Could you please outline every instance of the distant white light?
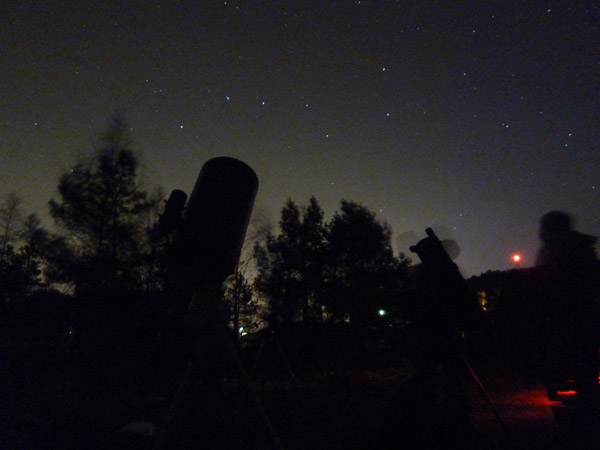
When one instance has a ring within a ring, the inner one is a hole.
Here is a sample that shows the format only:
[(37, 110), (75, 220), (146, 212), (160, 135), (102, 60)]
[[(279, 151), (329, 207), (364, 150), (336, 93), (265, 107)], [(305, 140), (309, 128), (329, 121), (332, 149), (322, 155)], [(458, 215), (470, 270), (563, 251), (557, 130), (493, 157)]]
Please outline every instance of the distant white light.
[(386, 313), (386, 311), (382, 309), (381, 308), (378, 312), (379, 316), (384, 316)]

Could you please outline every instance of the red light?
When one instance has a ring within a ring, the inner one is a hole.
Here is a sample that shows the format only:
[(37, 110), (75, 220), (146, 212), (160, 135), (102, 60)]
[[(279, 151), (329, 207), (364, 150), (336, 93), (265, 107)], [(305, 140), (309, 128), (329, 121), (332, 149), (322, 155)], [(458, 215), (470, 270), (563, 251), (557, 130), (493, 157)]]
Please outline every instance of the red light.
[(577, 395), (577, 391), (575, 390), (568, 390), (564, 391), (557, 391), (557, 394), (561, 396), (573, 396)]
[(517, 263), (521, 261), (521, 256), (518, 254), (514, 254), (512, 258), (515, 263)]

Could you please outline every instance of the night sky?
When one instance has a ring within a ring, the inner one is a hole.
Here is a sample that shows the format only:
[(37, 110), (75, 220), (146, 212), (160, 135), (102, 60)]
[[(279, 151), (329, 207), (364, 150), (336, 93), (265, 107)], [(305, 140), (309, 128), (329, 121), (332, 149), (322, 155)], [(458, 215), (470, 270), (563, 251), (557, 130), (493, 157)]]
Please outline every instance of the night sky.
[(330, 218), (343, 199), (359, 201), (392, 226), (395, 249), (405, 251), (432, 226), (441, 238), (456, 238), (462, 251), (456, 261), (467, 275), (511, 267), (510, 253), (521, 251), (524, 268), (533, 264), (538, 244), (537, 225), (540, 215), (555, 208), (574, 213), (579, 231), (600, 236), (600, 9), (596, 1), (387, 1), (39, 1), (5, 1), (0, 3), (0, 196), (12, 190), (24, 199), (25, 211), (48, 215), (47, 200), (56, 195), (57, 178), (87, 152), (114, 112), (121, 111), (132, 126), (136, 149), (141, 155), (145, 187), (162, 186), (166, 193), (178, 187), (190, 193), (202, 164), (212, 157), (224, 155), (239, 158), (254, 168), (261, 182), (255, 210), (276, 224), (287, 197), (302, 205), (314, 194)]

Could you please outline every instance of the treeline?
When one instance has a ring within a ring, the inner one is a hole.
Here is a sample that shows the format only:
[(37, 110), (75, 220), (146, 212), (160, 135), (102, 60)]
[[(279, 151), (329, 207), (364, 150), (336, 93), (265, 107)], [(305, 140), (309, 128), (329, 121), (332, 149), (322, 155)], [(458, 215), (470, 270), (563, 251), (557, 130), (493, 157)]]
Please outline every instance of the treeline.
[(160, 318), (167, 310), (167, 304), (161, 298), (164, 268), (163, 254), (168, 245), (168, 238), (162, 237), (156, 232), (156, 221), (163, 196), (158, 189), (149, 194), (139, 182), (139, 162), (133, 150), (129, 127), (121, 117), (115, 116), (89, 156), (78, 161), (58, 179), (57, 197), (49, 200), (49, 214), (55, 225), (51, 231), (44, 227), (36, 214), (24, 215), (18, 195), (8, 193), (0, 202), (0, 341), (3, 351), (31, 351), (68, 357), (69, 361), (86, 370), (83, 378), (91, 380), (105, 373), (102, 366), (110, 363), (124, 368), (123, 363), (138, 365), (134, 372), (139, 373), (161, 349), (157, 344), (162, 331)]
[[(183, 317), (188, 299), (173, 298), (167, 284), (168, 252), (173, 237), (159, 232), (158, 219), (165, 197), (158, 187), (150, 191), (140, 183), (138, 158), (133, 150), (129, 126), (121, 117), (115, 116), (105, 133), (98, 139), (90, 155), (78, 161), (59, 178), (56, 197), (49, 200), (49, 214), (55, 225), (52, 230), (45, 228), (36, 214), (24, 215), (19, 197), (9, 192), (0, 201), (0, 337), (11, 345), (42, 342), (46, 345), (63, 345), (67, 342), (87, 353), (126, 353), (171, 352), (164, 346), (181, 344)], [(351, 201), (342, 201), (340, 210), (327, 222), (317, 199), (313, 197), (305, 207), (290, 200), (283, 206), (278, 232), (250, 233), (253, 248), (226, 286), (224, 297), (230, 308), (230, 324), (234, 338), (264, 328), (289, 329), (292, 325), (343, 324), (364, 330), (397, 307), (398, 294), (406, 280), (409, 260), (393, 253), (390, 228), (365, 207)]]
[(158, 249), (162, 244), (154, 231), (157, 213), (162, 195), (158, 189), (150, 195), (138, 184), (138, 161), (132, 149), (127, 124), (119, 117), (115, 117), (107, 133), (100, 139), (91, 157), (80, 161), (60, 177), (58, 185), (59, 199), (49, 199), (49, 211), (58, 231), (49, 231), (42, 226), (38, 216), (32, 213), (24, 219), (19, 197), (14, 193), (6, 194), (0, 206), (0, 222), (2, 229), (0, 240), (0, 293), (3, 305), (17, 303), (25, 297), (41, 290), (55, 290), (80, 298), (90, 298), (102, 295), (105, 301), (132, 293), (156, 291), (159, 287)]
[(300, 208), (291, 199), (286, 203), (281, 213), (278, 235), (268, 234), (263, 244), (257, 243), (254, 248), (257, 273), (254, 285), (259, 295), (265, 298), (269, 307), (268, 320), (272, 326), (288, 326), (296, 322), (310, 323), (343, 322), (359, 327), (367, 326), (383, 314), (397, 308), (400, 291), (406, 280), (410, 261), (402, 255), (395, 256), (391, 244), (391, 230), (387, 225), (376, 219), (375, 214), (360, 204), (343, 200), (340, 209), (328, 223), (324, 219), (324, 213), (314, 196), (306, 207)]
[[(99, 356), (94, 361), (119, 361), (128, 372), (156, 372), (158, 364), (176, 366), (189, 349), (183, 318), (189, 298), (177, 298), (168, 285), (169, 251), (173, 237), (159, 232), (158, 219), (166, 197), (158, 187), (150, 191), (140, 183), (139, 165), (126, 122), (116, 115), (103, 136), (99, 139), (89, 157), (78, 161), (58, 179), (57, 197), (49, 200), (49, 213), (55, 225), (53, 230), (46, 229), (36, 214), (24, 214), (18, 195), (9, 192), (0, 199), (0, 343), (3, 349), (42, 346)], [(275, 331), (288, 349), (313, 350), (306, 358), (341, 356), (356, 361), (385, 341), (395, 355), (402, 352), (399, 342), (408, 331), (413, 295), (410, 284), (411, 261), (402, 254), (395, 254), (391, 244), (392, 230), (364, 205), (344, 200), (329, 221), (314, 196), (305, 206), (289, 200), (283, 205), (277, 231), (266, 226), (248, 233), (250, 250), (226, 284), (223, 297), (229, 308), (232, 337), (241, 344), (241, 336), (262, 330)], [(537, 346), (535, 330), (531, 325), (539, 307), (528, 271), (492, 272), (469, 280), (472, 291), (477, 292), (488, 320), (485, 347), (507, 362), (516, 358), (513, 349), (523, 349), (520, 365), (525, 365)], [(81, 365), (94, 373), (92, 360)]]

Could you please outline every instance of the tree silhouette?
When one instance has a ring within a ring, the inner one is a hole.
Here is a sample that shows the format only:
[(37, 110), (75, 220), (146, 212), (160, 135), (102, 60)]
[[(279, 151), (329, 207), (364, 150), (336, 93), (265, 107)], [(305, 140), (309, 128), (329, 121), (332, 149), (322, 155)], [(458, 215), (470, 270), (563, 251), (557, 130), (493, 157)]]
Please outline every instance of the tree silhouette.
[(279, 223), (281, 232), (277, 237), (271, 233), (267, 233), (265, 246), (256, 245), (254, 251), (258, 273), (255, 282), (255, 287), (267, 298), (270, 308), (269, 323), (280, 322), (288, 325), (296, 320), (301, 300), (299, 296), (298, 284), (299, 278), (298, 249), (300, 245), (300, 212), (296, 204), (290, 199), (286, 203), (281, 213), (281, 219)]
[(28, 292), (33, 288), (41, 285), (43, 281), (39, 278), (42, 272), (42, 266), (45, 262), (46, 250), (50, 244), (51, 238), (50, 234), (42, 227), (40, 219), (34, 214), (29, 214), (26, 218), (23, 224), (23, 229), (21, 234), (22, 244), (20, 251), (22, 262), (23, 282), (22, 287), (24, 292)]
[(20, 205), (21, 205), (21, 200), (14, 192), (10, 192), (5, 197), (0, 205), (0, 265), (5, 259), (10, 247), (14, 247), (15, 242), (18, 238), (23, 217)]
[(302, 223), (300, 231), (302, 240), (304, 244), (300, 251), (304, 293), (303, 298), (303, 317), (311, 321), (315, 321), (322, 322), (324, 313), (323, 305), (324, 303), (325, 287), (323, 281), (323, 272), (325, 265), (325, 257), (327, 249), (327, 229), (324, 220), (324, 214), (315, 197), (311, 197), (308, 205), (304, 212)]
[(138, 160), (131, 148), (131, 140), (126, 122), (117, 114), (90, 160), (79, 162), (71, 169), (60, 177), (58, 190), (61, 197), (60, 201), (50, 200), (50, 212), (58, 226), (67, 233), (70, 254), (62, 261), (65, 277), (74, 283), (78, 294), (99, 292), (126, 291), (140, 287), (141, 279), (139, 254), (144, 241), (144, 216), (156, 202), (140, 187), (137, 177)]
[(48, 232), (44, 230), (38, 217), (34, 213), (24, 217), (21, 207), (21, 200), (15, 193), (11, 192), (4, 199), (0, 206), (0, 301), (4, 304), (8, 302), (14, 302), (21, 300), (42, 284), (40, 276), (46, 248), (50, 239)]
[(0, 205), (0, 302), (0, 306), (4, 306), (15, 289), (15, 275), (16, 261), (15, 242), (18, 236), (19, 223), (22, 215), (20, 209), (20, 200), (14, 192), (7, 194)]
[(238, 342), (241, 335), (241, 329), (250, 330), (256, 326), (253, 319), (257, 317), (256, 305), (253, 296), (252, 287), (241, 270), (237, 269), (228, 279), (228, 282), (225, 290), (224, 297), (229, 309), (230, 315), (230, 325), (234, 342)]
[(322, 294), (324, 286), (321, 275), (323, 266), (326, 241), (326, 230), (323, 219), (323, 211), (313, 196), (302, 213), (298, 207), (291, 199), (287, 201), (281, 213), (280, 228), (281, 232), (278, 236), (268, 233), (264, 246), (256, 245), (254, 251), (258, 273), (254, 283), (257, 290), (267, 297), (271, 311), (269, 320), (272, 324), (276, 322), (287, 324), (300, 320), (307, 322), (322, 321)]
[(267, 298), (271, 310), (269, 320), (271, 324), (289, 324), (300, 321), (307, 323), (321, 323), (326, 320), (341, 321), (348, 320), (359, 326), (378, 316), (378, 311), (397, 301), (398, 288), (406, 274), (408, 260), (395, 258), (391, 245), (391, 231), (387, 225), (378, 221), (368, 209), (354, 202), (342, 201), (341, 211), (335, 214), (329, 225), (324, 220), (324, 214), (314, 196), (302, 212), (292, 200), (288, 200), (281, 212), (280, 235), (268, 234), (265, 245), (256, 245), (254, 253), (258, 273), (254, 283), (257, 290)]
[(339, 319), (344, 318), (359, 326), (365, 324), (370, 320), (377, 317), (379, 311), (395, 301), (398, 295), (398, 288), (407, 264), (407, 260), (399, 260), (394, 256), (391, 244), (391, 230), (388, 225), (377, 220), (374, 213), (358, 203), (342, 200), (341, 210), (335, 214), (328, 227), (328, 239), (327, 266), (325, 276), (327, 283), (327, 309)]

